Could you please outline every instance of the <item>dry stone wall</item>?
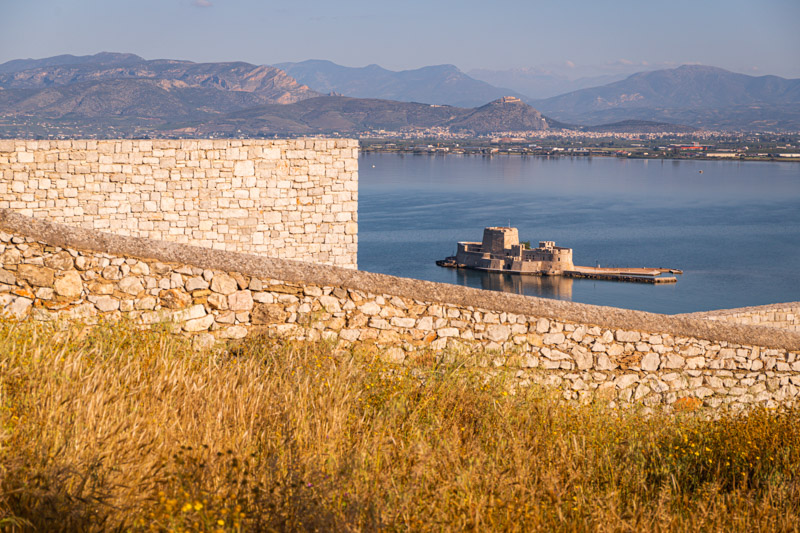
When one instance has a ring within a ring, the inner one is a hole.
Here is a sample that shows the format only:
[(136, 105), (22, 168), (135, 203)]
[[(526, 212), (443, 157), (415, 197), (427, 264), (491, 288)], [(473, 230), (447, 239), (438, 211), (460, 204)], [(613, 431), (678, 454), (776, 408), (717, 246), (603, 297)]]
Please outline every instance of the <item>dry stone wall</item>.
[(43, 141), (0, 140), (0, 208), (84, 228), (226, 250), (357, 268), (358, 143), (354, 140), (301, 139), (297, 140), (85, 140)]
[(800, 303), (796, 302), (762, 306), (715, 311), (685, 315), (712, 320), (729, 322), (738, 324), (762, 326), (783, 329), (791, 331), (800, 332)]
[(619, 405), (671, 406), (686, 401), (714, 406), (776, 405), (796, 402), (800, 388), (800, 335), (796, 332), (547, 300), (361, 272), (334, 267), (260, 257), (74, 229), (0, 210), (0, 309), (15, 317), (47, 321), (61, 318), (88, 321), (126, 317), (148, 324), (167, 322), (200, 347), (262, 333), (300, 339), (328, 339), (346, 346), (353, 343), (374, 344), (388, 360), (400, 365), (422, 353), (434, 352), (445, 361), (511, 372), (518, 387), (536, 383), (559, 389), (565, 398), (580, 400), (601, 397)]

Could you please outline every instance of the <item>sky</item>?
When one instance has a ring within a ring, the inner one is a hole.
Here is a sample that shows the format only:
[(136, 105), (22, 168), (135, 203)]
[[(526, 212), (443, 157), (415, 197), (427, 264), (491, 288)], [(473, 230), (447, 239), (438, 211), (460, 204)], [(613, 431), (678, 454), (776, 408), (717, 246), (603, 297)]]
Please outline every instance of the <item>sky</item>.
[(261, 65), (323, 58), (346, 66), (362, 66), (375, 63), (395, 71), (439, 64), (454, 64), (463, 70), (528, 68), (575, 78), (588, 75), (667, 68), (689, 63), (711, 65), (753, 75), (771, 74), (800, 79), (800, 0), (674, 0), (669, 2), (592, 0), (461, 1), (293, 0), (277, 2), (270, 0), (0, 0), (0, 63), (13, 59), (46, 57), (63, 54), (86, 55), (103, 51), (135, 53), (147, 59), (186, 59), (199, 62), (239, 60)]

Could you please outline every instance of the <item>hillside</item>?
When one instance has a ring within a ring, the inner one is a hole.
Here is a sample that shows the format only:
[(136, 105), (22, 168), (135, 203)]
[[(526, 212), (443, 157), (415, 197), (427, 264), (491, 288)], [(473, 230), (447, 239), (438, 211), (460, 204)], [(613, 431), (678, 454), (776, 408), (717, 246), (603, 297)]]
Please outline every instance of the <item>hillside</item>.
[(537, 108), (559, 120), (587, 123), (615, 122), (630, 119), (684, 123), (700, 127), (749, 128), (761, 129), (767, 126), (799, 127), (792, 117), (786, 121), (782, 114), (797, 115), (800, 111), (800, 79), (786, 79), (775, 76), (754, 77), (713, 67), (684, 65), (678, 68), (634, 74), (624, 80), (598, 87), (585, 89), (534, 102)]
[(81, 94), (88, 94), (97, 101), (108, 100), (113, 102), (104, 105), (112, 114), (116, 110), (153, 108), (143, 116), (160, 115), (162, 104), (177, 105), (175, 114), (182, 115), (193, 110), (217, 112), (266, 103), (290, 103), (318, 95), (275, 67), (251, 65), (243, 62), (215, 63), (197, 63), (174, 60), (145, 60), (135, 55), (102, 53), (92, 56), (61, 56), (39, 60), (17, 60), (0, 65), (0, 88), (9, 93), (2, 99), (6, 106), (0, 112), (28, 113), (37, 112), (50, 116), (61, 116), (69, 113), (86, 114), (81, 102)]
[(101, 52), (93, 55), (81, 56), (76, 56), (68, 54), (39, 59), (18, 59), (9, 61), (0, 65), (0, 74), (13, 73), (30, 69), (54, 67), (70, 65), (92, 64), (99, 65), (122, 65), (139, 63), (145, 60), (134, 54)]
[(468, 107), (474, 107), (504, 96), (511, 95), (519, 97), (523, 96), (509, 89), (499, 88), (473, 78), (465, 74), (453, 65), (442, 65), (430, 66), (412, 70), (393, 71), (374, 65), (358, 68), (341, 66), (329, 61), (309, 60), (297, 63), (281, 63), (275, 65), (300, 82), (321, 93), (337, 93), (345, 96)]
[(475, 109), (461, 118), (450, 122), (449, 127), (453, 130), (466, 130), (483, 133), (505, 131), (539, 131), (548, 129), (548, 124), (540, 112), (515, 97), (505, 97)]
[(19, 89), (0, 91), (0, 114), (18, 114), (52, 118), (68, 117), (100, 120), (113, 117), (172, 119), (205, 116), (263, 104), (264, 98), (252, 93), (243, 91), (225, 91), (193, 87), (188, 87), (183, 83), (170, 80), (140, 79), (110, 79), (55, 86), (37, 90)]
[(582, 131), (604, 133), (618, 133), (622, 132), (629, 133), (689, 133), (697, 130), (697, 128), (678, 124), (640, 120), (627, 120), (614, 123), (582, 127)]
[(264, 105), (197, 122), (172, 125), (174, 131), (186, 131), (199, 134), (223, 133), (237, 131), (252, 135), (269, 133), (290, 134), (321, 133), (357, 133), (373, 130), (410, 131), (436, 127), (453, 131), (483, 134), (500, 131), (543, 130), (548, 129), (548, 124), (538, 111), (520, 101), (507, 102), (501, 99), (476, 109), (383, 100), (330, 96), (310, 99), (288, 105)]

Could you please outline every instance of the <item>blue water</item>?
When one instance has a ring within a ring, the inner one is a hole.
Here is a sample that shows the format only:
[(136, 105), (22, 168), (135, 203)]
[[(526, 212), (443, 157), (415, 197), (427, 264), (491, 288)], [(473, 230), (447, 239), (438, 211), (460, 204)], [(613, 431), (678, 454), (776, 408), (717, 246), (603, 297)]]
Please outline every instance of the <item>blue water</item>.
[[(663, 313), (681, 313), (800, 300), (800, 164), (716, 161), (655, 161), (608, 158), (571, 158), (448, 156), (388, 154), (363, 154), (359, 162), (359, 269), (400, 276), (538, 296)], [(484, 226), (509, 224), (519, 228), (520, 240), (553, 240), (574, 250), (575, 265), (670, 267), (684, 270), (676, 285), (652, 285), (591, 280), (527, 277), (440, 268), (433, 262), (453, 254), (458, 240), (480, 241)]]

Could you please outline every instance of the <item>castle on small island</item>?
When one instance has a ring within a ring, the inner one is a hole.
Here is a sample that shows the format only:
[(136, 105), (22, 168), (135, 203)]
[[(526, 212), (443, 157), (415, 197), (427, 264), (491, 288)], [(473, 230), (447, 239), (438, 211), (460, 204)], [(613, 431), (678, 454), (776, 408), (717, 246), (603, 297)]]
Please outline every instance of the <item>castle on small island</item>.
[(681, 270), (660, 268), (608, 268), (576, 266), (573, 262), (573, 252), (571, 248), (556, 246), (554, 241), (540, 241), (538, 248), (532, 248), (526, 243), (520, 243), (517, 228), (509, 227), (485, 227), (482, 242), (458, 242), (456, 255), (437, 262), (439, 266), (455, 268), (465, 268), (492, 272), (533, 275), (556, 276), (638, 282), (659, 284), (676, 282), (677, 278), (660, 276), (665, 273), (681, 274)]
[(517, 228), (507, 227), (488, 227), (484, 229), (482, 242), (459, 242), (455, 259), (456, 263), (465, 267), (482, 270), (544, 275), (558, 275), (573, 269), (572, 248), (556, 247), (554, 241), (541, 241), (538, 248), (530, 248), (520, 243)]

